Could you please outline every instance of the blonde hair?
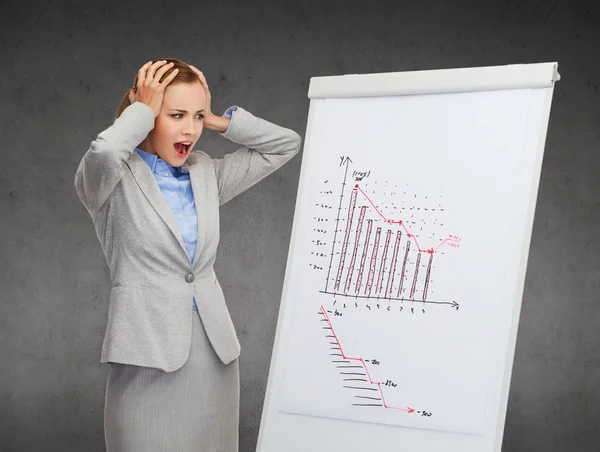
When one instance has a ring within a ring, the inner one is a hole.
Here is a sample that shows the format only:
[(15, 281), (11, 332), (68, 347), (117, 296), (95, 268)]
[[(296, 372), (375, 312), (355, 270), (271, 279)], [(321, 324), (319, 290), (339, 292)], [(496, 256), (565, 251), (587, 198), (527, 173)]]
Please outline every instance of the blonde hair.
[[(195, 72), (191, 69), (189, 65), (179, 59), (171, 58), (162, 58), (168, 63), (173, 63), (172, 68), (165, 72), (160, 81), (164, 80), (174, 69), (178, 69), (179, 71), (172, 81), (169, 84), (169, 86), (179, 83), (192, 83), (199, 82), (199, 79)], [(131, 105), (129, 98), (129, 88), (118, 105), (116, 112), (115, 119), (119, 117), (126, 108)], [(136, 73), (132, 88), (136, 87), (138, 80), (138, 76)]]

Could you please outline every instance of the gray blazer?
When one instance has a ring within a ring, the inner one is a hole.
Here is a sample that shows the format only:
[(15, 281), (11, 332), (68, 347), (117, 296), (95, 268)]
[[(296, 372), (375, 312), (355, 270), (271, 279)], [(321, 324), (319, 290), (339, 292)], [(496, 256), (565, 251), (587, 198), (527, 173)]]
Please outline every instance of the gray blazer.
[(184, 365), (189, 355), (192, 329), (192, 300), (194, 296), (207, 335), (217, 355), (225, 365), (239, 357), (240, 345), (213, 268), (219, 239), (219, 207), (289, 161), (299, 150), (302, 141), (298, 133), (261, 119), (238, 107), (229, 129), (222, 136), (244, 147), (219, 159), (212, 159), (205, 152), (193, 150), (182, 167), (189, 171), (198, 217), (197, 245), (193, 262), (189, 260), (176, 219), (163, 196), (149, 166), (134, 150), (154, 127), (154, 114), (151, 107), (136, 101), (107, 129), (98, 135), (80, 161), (75, 175), (74, 184), (79, 198), (90, 214), (110, 271), (112, 286), (109, 300), (108, 319), (102, 348), (101, 363), (114, 362), (161, 369), (167, 372), (175, 371)]

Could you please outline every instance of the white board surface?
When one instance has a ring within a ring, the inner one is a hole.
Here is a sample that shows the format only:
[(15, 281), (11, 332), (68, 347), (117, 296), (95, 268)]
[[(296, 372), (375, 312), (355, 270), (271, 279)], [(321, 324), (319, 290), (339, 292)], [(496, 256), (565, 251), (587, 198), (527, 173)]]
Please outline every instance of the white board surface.
[(532, 224), (554, 81), (558, 79), (555, 63), (314, 78), (308, 93), (311, 99), (298, 194), (285, 280), (257, 451), (262, 452), (287, 451), (340, 451), (387, 450), (493, 452), (500, 450)]

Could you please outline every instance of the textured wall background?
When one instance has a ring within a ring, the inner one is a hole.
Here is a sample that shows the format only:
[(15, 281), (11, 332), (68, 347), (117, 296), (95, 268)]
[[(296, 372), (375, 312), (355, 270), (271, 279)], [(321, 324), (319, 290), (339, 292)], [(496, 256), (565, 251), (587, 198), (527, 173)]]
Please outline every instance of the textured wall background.
[[(103, 451), (103, 399), (108, 367), (99, 363), (110, 285), (106, 264), (89, 217), (72, 188), (76, 166), (92, 139), (110, 125), (118, 102), (143, 62), (173, 55), (202, 69), (211, 87), (215, 113), (235, 104), (304, 135), (308, 109), (307, 89), (311, 76), (557, 61), (563, 78), (556, 86), (543, 168), (518, 339), (503, 451), (579, 452), (600, 450), (600, 306), (598, 300), (600, 220), (600, 92), (600, 6), (593, 0), (520, 1), (516, 0), (324, 1), (216, 2), (74, 1), (2, 2), (0, 9), (0, 129), (0, 237), (0, 451)], [(253, 451), (256, 443), (284, 273), (302, 155), (222, 208), (221, 245), (217, 268), (243, 346), (240, 451)], [(217, 157), (236, 148), (227, 141), (207, 130), (198, 144)]]

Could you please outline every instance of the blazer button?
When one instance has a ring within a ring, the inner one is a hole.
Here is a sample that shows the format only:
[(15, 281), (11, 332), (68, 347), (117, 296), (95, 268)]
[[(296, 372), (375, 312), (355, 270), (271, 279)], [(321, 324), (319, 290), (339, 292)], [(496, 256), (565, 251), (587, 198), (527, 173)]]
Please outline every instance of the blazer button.
[(194, 281), (194, 274), (192, 273), (187, 273), (185, 277), (186, 282), (190, 283)]

